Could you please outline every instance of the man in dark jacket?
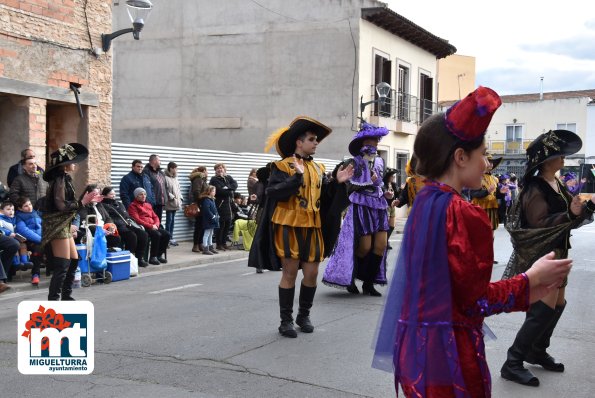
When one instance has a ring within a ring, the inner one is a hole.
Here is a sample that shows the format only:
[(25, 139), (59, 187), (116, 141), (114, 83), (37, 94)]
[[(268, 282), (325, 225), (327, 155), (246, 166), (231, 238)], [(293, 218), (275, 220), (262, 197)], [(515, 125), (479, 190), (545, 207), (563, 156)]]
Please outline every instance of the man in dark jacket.
[(127, 210), (129, 206), (134, 200), (134, 190), (139, 187), (145, 189), (147, 196), (146, 201), (152, 204), (156, 202), (153, 193), (153, 189), (149, 175), (143, 174), (143, 162), (137, 159), (132, 161), (132, 170), (128, 174), (124, 176), (120, 182), (119, 191), (120, 197)]
[[(32, 149), (28, 148), (21, 152), (21, 160), (17, 163), (11, 166), (9, 169), (7, 177), (7, 185), (10, 187), (17, 176), (24, 173), (24, 167), (23, 169), (24, 164), (27, 159), (36, 159), (36, 154)], [(40, 166), (36, 166), (37, 172), (38, 170), (42, 176), (44, 171)]]
[(210, 184), (216, 187), (215, 203), (220, 217), (219, 222), (219, 229), (216, 234), (217, 249), (224, 250), (229, 250), (230, 248), (226, 243), (226, 239), (231, 228), (233, 216), (231, 204), (235, 190), (237, 190), (238, 184), (231, 176), (227, 175), (225, 166), (223, 163), (219, 163), (214, 166), (214, 168), (216, 175), (211, 178)]
[(37, 166), (35, 158), (29, 158), (24, 161), (23, 168), (24, 172), (21, 174), (16, 176), (10, 188), (9, 195), (10, 200), (12, 203), (16, 203), (19, 197), (25, 197), (29, 198), (34, 208), (35, 208), (38, 199), (45, 195), (47, 187), (46, 182), (41, 178), (42, 174), (37, 170)]
[[(158, 155), (152, 154), (149, 158), (149, 163), (144, 166), (143, 173), (149, 177), (153, 190), (154, 201), (150, 201), (151, 204), (155, 213), (160, 220), (162, 219), (163, 208), (167, 200), (167, 197), (165, 185), (165, 175), (163, 171), (160, 167), (160, 159)], [(148, 191), (146, 195), (149, 195)]]

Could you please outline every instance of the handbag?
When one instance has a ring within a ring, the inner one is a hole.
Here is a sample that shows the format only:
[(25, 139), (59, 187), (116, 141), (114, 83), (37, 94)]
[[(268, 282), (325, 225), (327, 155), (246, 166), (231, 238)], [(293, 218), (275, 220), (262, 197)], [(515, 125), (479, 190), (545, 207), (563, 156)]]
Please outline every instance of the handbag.
[(193, 202), (191, 204), (184, 206), (184, 215), (189, 218), (193, 218), (197, 217), (200, 213), (200, 209), (197, 204)]

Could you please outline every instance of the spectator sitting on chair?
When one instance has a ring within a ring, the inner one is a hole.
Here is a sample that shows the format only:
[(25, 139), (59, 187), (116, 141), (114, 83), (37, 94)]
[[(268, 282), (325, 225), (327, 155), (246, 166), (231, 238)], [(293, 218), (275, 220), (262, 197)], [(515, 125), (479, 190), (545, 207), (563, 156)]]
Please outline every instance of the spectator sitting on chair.
[(8, 281), (12, 281), (12, 276), (15, 276), (17, 270), (25, 270), (33, 268), (33, 264), (29, 262), (27, 255), (27, 249), (25, 244), (21, 243), (17, 240), (15, 231), (16, 225), (16, 221), (14, 215), (14, 206), (12, 202), (5, 201), (0, 206), (0, 232), (7, 237), (15, 240), (19, 246), (18, 253), (9, 261), (3, 261)]
[[(94, 225), (87, 225), (89, 231), (93, 236), (95, 233), (95, 225), (103, 228), (105, 224), (112, 224), (115, 226), (113, 221), (108, 212), (101, 202), (100, 203), (92, 202), (79, 208), (78, 213), (80, 217), (81, 223), (86, 222), (86, 224), (96, 224)], [(118, 232), (116, 228), (104, 228), (106, 237), (108, 250), (112, 251), (116, 248), (120, 248), (122, 243)], [(86, 186), (81, 196), (81, 199), (86, 193), (94, 192), (97, 196), (101, 196), (100, 191), (96, 184), (92, 184)], [(77, 233), (77, 240), (80, 240), (85, 233), (85, 231), (81, 231), (81, 233)]]
[(42, 221), (38, 212), (34, 210), (31, 201), (26, 197), (19, 197), (16, 202), (17, 211), (16, 212), (16, 225), (15, 232), (27, 239), (24, 243), (26, 250), (31, 252), (30, 259), (33, 265), (31, 272), (31, 284), (37, 286), (39, 283), (40, 270), (43, 252), (41, 248), (42, 232)]
[(14, 238), (10, 238), (6, 236), (5, 237), (0, 230), (0, 293), (1, 293), (11, 288), (5, 283), (8, 279), (8, 275), (5, 271), (4, 263), (10, 264), (13, 256), (17, 253), (19, 246), (18, 242)]
[(146, 202), (147, 192), (142, 188), (137, 188), (134, 192), (135, 199), (128, 208), (128, 212), (131, 218), (144, 227), (149, 236), (151, 243), (149, 264), (158, 265), (161, 263), (167, 263), (165, 256), (170, 237), (169, 233), (161, 227), (160, 221), (153, 209), (150, 203)]
[(132, 220), (121, 201), (117, 201), (115, 192), (111, 186), (107, 186), (101, 191), (104, 198), (102, 203), (115, 224), (126, 248), (138, 259), (138, 265), (143, 268), (149, 265), (144, 259), (144, 256), (148, 240), (148, 234), (142, 227)]

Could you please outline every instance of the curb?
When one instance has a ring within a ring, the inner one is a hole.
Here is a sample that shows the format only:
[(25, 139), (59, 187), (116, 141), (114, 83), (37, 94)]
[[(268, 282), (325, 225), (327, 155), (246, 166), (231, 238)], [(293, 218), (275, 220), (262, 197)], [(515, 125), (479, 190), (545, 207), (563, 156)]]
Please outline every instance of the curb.
[[(222, 261), (240, 259), (248, 257), (248, 251), (240, 250), (233, 250), (226, 252), (221, 252), (217, 255), (209, 256), (191, 252), (191, 245), (188, 246), (188, 250), (181, 252), (187, 248), (181, 245), (181, 249), (175, 249), (178, 253), (170, 253), (168, 256), (168, 264), (150, 265), (148, 267), (139, 269), (139, 274), (145, 274), (167, 270), (180, 269), (196, 265), (214, 263)], [(12, 288), (7, 290), (0, 297), (6, 297), (12, 293), (45, 290), (49, 289), (50, 277), (45, 276), (45, 270), (42, 268), (41, 276), (41, 280), (37, 287), (30, 284), (30, 271), (20, 271), (9, 284)]]

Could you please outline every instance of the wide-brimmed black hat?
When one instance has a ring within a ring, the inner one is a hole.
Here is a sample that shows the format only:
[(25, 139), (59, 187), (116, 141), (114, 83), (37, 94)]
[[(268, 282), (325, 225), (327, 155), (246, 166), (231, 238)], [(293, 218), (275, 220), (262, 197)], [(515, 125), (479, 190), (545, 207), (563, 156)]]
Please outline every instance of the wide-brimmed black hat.
[(383, 183), (386, 184), (387, 184), (388, 179), (393, 175), (395, 175), (398, 171), (397, 169), (393, 168), (386, 168), (383, 178)]
[(488, 160), (492, 165), (492, 170), (497, 168), (500, 163), (502, 162), (503, 158), (504, 157), (494, 158), (492, 154), (488, 154), (487, 158)]
[(540, 135), (527, 147), (526, 154), (527, 164), (524, 179), (534, 175), (539, 165), (550, 159), (561, 156), (568, 156), (576, 153), (582, 148), (582, 139), (576, 134), (567, 130), (551, 130)]
[(89, 153), (87, 149), (84, 145), (76, 143), (70, 143), (62, 146), (50, 155), (50, 162), (44, 173), (43, 177), (45, 181), (50, 181), (54, 179), (56, 173), (60, 168), (60, 167), (75, 163), (79, 163), (87, 159)]
[(331, 133), (332, 129), (328, 127), (316, 120), (306, 116), (299, 116), (292, 121), (288, 127), (284, 127), (277, 130), (270, 135), (265, 148), (265, 152), (268, 152), (273, 145), (275, 145), (277, 151), (281, 157), (285, 158), (294, 154), (296, 147), (296, 143), (295, 143), (299, 136), (307, 132), (311, 132), (317, 136), (318, 143)]

